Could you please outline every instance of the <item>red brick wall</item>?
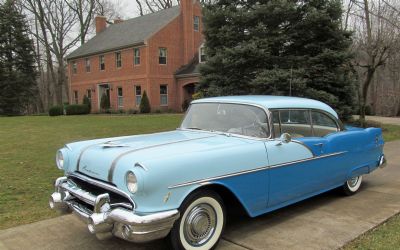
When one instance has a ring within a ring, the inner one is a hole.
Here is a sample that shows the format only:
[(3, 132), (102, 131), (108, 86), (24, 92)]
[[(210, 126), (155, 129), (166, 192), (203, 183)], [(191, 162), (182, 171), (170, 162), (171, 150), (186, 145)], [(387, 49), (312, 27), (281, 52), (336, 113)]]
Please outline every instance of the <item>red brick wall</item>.
[[(120, 50), (122, 57), (122, 68), (116, 68), (115, 51), (104, 53), (105, 59), (105, 70), (100, 71), (99, 64), (99, 55), (90, 56), (91, 64), (91, 72), (86, 72), (85, 65), (85, 58), (81, 58), (69, 61), (70, 83), (70, 102), (73, 103), (73, 91), (78, 89), (79, 95), (79, 103), (81, 103), (87, 89), (92, 89), (92, 111), (98, 111), (99, 102), (98, 93), (98, 84), (110, 84), (111, 88), (110, 93), (111, 105), (112, 109), (118, 109), (117, 100), (117, 87), (123, 87), (124, 110), (133, 109), (139, 109), (135, 105), (134, 85), (141, 85), (142, 91), (146, 90), (149, 97), (151, 106), (153, 111), (158, 109), (163, 110), (172, 109), (180, 111), (182, 99), (180, 97), (181, 86), (178, 87), (174, 74), (180, 67), (187, 63), (184, 57), (184, 46), (188, 44), (183, 42), (184, 37), (192, 37), (190, 46), (193, 46), (191, 58), (198, 52), (198, 48), (202, 42), (202, 23), (200, 23), (200, 31), (196, 32), (193, 28), (193, 16), (199, 16), (201, 21), (201, 5), (197, 2), (193, 4), (193, 15), (186, 18), (191, 20), (190, 24), (190, 28), (186, 30), (187, 34), (184, 35), (183, 14), (176, 18), (146, 41), (146, 45), (140, 47), (141, 61), (140, 65), (133, 65), (134, 57), (133, 48), (129, 48)], [(168, 84), (168, 106), (160, 106), (160, 85)], [(167, 65), (159, 65), (159, 47), (167, 48)], [(77, 64), (77, 73), (72, 75), (72, 64), (75, 60)], [(185, 0), (190, 2), (193, 0)]]

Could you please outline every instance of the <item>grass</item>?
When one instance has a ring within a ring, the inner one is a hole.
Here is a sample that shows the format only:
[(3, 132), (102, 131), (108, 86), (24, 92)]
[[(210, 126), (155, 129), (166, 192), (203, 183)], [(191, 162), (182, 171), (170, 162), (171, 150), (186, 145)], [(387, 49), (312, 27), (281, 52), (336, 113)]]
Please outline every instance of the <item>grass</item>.
[(53, 181), (64, 173), (55, 167), (55, 151), (68, 142), (88, 139), (155, 132), (175, 129), (179, 125), (182, 115), (176, 114), (165, 114), (159, 115), (112, 116), (108, 115), (70, 116), (50, 117), (46, 116), (0, 117), (0, 229), (3, 229), (40, 220), (58, 215), (48, 208), (48, 197), (53, 187)]
[(387, 142), (400, 139), (400, 126), (394, 125), (382, 125), (383, 133), (385, 142)]
[[(48, 208), (47, 201), (53, 187), (52, 183), (55, 178), (61, 176), (62, 172), (55, 167), (54, 159), (56, 150), (68, 142), (88, 139), (164, 131), (176, 128), (182, 119), (182, 115), (176, 114), (164, 114), (160, 115), (145, 115), (123, 116), (101, 115), (52, 117), (44, 116), (8, 117), (0, 117), (0, 229), (3, 229), (40, 220), (57, 216), (57, 213)], [(344, 248), (345, 250), (362, 249), (397, 249), (400, 244), (400, 215), (397, 215), (386, 223), (374, 230), (363, 235)], [(400, 139), (400, 126), (390, 125), (383, 125), (384, 137), (385, 141)]]
[(400, 248), (400, 214), (396, 215), (387, 221), (383, 224), (372, 230), (362, 235), (355, 240), (351, 242), (342, 249), (345, 250), (362, 250), (366, 249), (373, 250), (394, 250)]

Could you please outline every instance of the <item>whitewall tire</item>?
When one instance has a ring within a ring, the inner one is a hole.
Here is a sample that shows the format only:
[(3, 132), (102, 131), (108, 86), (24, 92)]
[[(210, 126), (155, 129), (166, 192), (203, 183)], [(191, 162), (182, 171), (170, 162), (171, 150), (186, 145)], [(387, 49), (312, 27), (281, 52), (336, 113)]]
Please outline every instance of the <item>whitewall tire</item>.
[(221, 236), (224, 229), (226, 217), (225, 210), (221, 197), (216, 193), (212, 191), (196, 191), (187, 198), (183, 203), (180, 209), (181, 217), (176, 222), (170, 234), (172, 246), (174, 249), (199, 250), (204, 250), (213, 249), (217, 244)]
[(362, 175), (360, 175), (352, 178), (346, 181), (343, 187), (343, 190), (346, 195), (352, 195), (356, 193), (359, 189), (362, 183)]

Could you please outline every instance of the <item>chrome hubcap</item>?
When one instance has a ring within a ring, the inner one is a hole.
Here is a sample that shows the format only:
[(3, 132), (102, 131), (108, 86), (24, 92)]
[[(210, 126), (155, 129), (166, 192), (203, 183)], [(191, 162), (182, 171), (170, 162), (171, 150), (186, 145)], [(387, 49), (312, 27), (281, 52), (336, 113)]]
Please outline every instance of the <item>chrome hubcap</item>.
[(359, 178), (360, 177), (354, 177), (349, 180), (347, 182), (349, 186), (350, 187), (352, 188), (356, 186), (358, 182)]
[(190, 245), (195, 246), (200, 246), (204, 244), (213, 236), (217, 222), (217, 216), (215, 211), (213, 207), (208, 204), (203, 203), (195, 206), (191, 209), (186, 218), (184, 224), (184, 235), (186, 240)]

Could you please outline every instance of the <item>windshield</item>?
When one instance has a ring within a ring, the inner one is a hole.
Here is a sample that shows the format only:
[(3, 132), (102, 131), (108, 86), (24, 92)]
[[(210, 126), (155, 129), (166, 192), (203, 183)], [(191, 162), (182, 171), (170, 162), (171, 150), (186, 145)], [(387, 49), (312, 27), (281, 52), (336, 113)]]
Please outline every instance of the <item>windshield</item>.
[(268, 119), (265, 111), (258, 107), (249, 105), (237, 104), (215, 103), (197, 103), (191, 105), (182, 123), (181, 128), (186, 129), (216, 131), (254, 137), (265, 138), (269, 137), (269, 132)]

